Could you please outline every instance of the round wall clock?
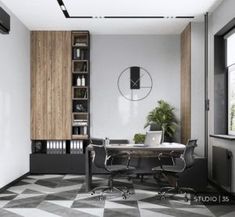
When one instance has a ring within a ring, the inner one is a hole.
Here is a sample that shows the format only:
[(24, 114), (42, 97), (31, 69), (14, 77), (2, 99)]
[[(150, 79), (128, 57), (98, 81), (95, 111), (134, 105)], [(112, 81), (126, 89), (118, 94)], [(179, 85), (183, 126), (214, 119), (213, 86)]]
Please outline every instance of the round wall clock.
[(118, 84), (118, 88), (121, 95), (126, 99), (132, 101), (138, 101), (146, 98), (150, 93), (152, 89), (153, 82), (151, 77), (148, 71), (142, 67), (136, 66), (132, 66), (125, 69), (120, 73), (117, 84)]

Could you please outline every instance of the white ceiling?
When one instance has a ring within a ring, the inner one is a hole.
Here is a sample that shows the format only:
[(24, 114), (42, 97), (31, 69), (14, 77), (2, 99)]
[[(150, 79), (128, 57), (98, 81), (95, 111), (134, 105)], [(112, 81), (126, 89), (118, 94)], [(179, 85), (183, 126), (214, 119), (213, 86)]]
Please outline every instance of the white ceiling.
[(72, 16), (153, 16), (195, 16), (194, 19), (127, 19), (66, 19), (63, 14), (56, 0), (25, 0), (21, 1), (17, 0), (1, 0), (26, 26), (31, 30), (88, 30), (93, 34), (177, 34), (181, 33), (184, 27), (191, 21), (203, 21), (203, 14), (208, 11), (210, 12), (224, 0), (63, 0), (64, 3), (71, 17)]

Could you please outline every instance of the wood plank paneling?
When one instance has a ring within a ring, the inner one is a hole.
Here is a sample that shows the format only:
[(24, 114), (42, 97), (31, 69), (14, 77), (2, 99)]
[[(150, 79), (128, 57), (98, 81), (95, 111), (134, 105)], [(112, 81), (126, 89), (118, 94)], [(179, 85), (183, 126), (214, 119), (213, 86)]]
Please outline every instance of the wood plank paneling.
[(63, 56), (62, 59), (63, 70), (62, 77), (62, 81), (68, 81), (66, 82), (62, 82), (62, 104), (67, 106), (63, 106), (62, 115), (63, 138), (71, 139), (71, 134), (72, 128), (71, 130), (72, 122), (71, 124), (72, 110), (72, 105), (71, 101), (72, 93), (71, 87), (72, 85), (71, 66), (72, 53), (71, 48), (71, 33), (69, 32), (64, 32), (63, 35), (63, 39), (64, 43), (62, 45)]
[(37, 31), (31, 33), (31, 139), (37, 140), (42, 139), (54, 140), (71, 139), (71, 32), (51, 31)]
[(185, 144), (186, 144), (187, 140), (191, 138), (191, 24), (189, 24), (184, 30), (181, 35), (181, 142)]

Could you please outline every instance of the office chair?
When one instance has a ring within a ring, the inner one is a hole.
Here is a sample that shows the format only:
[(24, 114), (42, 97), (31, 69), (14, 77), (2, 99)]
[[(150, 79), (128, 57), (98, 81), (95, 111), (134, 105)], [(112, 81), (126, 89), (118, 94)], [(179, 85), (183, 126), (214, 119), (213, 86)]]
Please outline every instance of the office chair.
[[(122, 176), (127, 176), (133, 173), (135, 169), (134, 167), (129, 166), (130, 160), (130, 153), (128, 152), (123, 152), (119, 154), (119, 153), (113, 155), (109, 155), (106, 149), (106, 145), (104, 141), (102, 145), (100, 145), (92, 144), (94, 152), (95, 157), (94, 155), (93, 161), (96, 167), (103, 169), (105, 169), (109, 174), (109, 176), (108, 185), (104, 186), (99, 186), (93, 189), (91, 192), (92, 196), (96, 191), (101, 190), (100, 200), (101, 199), (103, 199), (103, 193), (107, 191), (113, 192), (111, 191), (116, 190), (122, 193), (123, 200), (127, 198), (127, 194), (130, 194), (129, 190), (125, 185), (124, 188), (126, 190), (113, 186), (113, 180), (115, 177)], [(116, 157), (122, 157), (120, 156), (127, 157), (127, 161), (126, 165), (118, 164), (112, 164), (113, 159)]]
[[(179, 174), (192, 167), (194, 163), (194, 150), (197, 145), (197, 140), (188, 140), (183, 153), (180, 157), (176, 158), (174, 154), (173, 153), (171, 157), (172, 161), (172, 165), (162, 165), (161, 162), (161, 157), (165, 157), (164, 154), (160, 154), (159, 153), (158, 158), (160, 162), (160, 166), (156, 167), (152, 169), (154, 172), (161, 172), (168, 181), (174, 187), (165, 187), (161, 188), (159, 192), (160, 196), (161, 199), (165, 199), (165, 194), (174, 191), (177, 193), (185, 193), (185, 201), (188, 201), (187, 194), (187, 192), (193, 193), (197, 193), (191, 188), (180, 187), (178, 186)], [(171, 178), (175, 178), (175, 182), (171, 180)], [(167, 155), (166, 157), (168, 157), (171, 155)]]

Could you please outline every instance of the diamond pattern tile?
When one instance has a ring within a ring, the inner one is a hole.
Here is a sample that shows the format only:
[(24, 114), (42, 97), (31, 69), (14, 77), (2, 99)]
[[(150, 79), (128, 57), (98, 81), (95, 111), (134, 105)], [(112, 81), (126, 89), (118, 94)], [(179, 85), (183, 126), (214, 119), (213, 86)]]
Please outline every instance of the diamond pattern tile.
[[(150, 176), (142, 184), (138, 178), (131, 181), (125, 179), (116, 181), (114, 185), (123, 186), (128, 186), (132, 192), (125, 201), (119, 192), (106, 193), (101, 201), (98, 194), (92, 195), (86, 192), (84, 183), (85, 177), (81, 175), (66, 175), (31, 175), (25, 178), (21, 181), (0, 194), (0, 217), (58, 217), (56, 216), (65, 217), (141, 217), (191, 217), (231, 217), (235, 215), (235, 205), (226, 206), (218, 205), (217, 206), (198, 204), (192, 204), (183, 200), (183, 195), (179, 195), (172, 197), (168, 196), (165, 200), (161, 200), (157, 194), (159, 188), (166, 183), (157, 184)], [(107, 183), (107, 179), (103, 176), (95, 176), (93, 179), (96, 185), (103, 185)]]

